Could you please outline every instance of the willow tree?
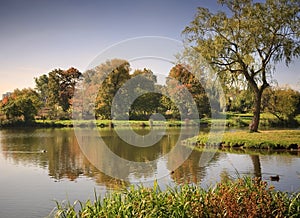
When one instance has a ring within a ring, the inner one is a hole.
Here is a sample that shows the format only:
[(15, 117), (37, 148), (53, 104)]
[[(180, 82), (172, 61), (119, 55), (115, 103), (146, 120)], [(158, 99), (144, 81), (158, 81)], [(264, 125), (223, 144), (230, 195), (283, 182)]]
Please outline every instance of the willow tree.
[(260, 118), (262, 94), (269, 85), (271, 76), (278, 62), (285, 62), (287, 66), (293, 59), (299, 57), (300, 53), (300, 33), (299, 29), (300, 23), (299, 17), (300, 5), (299, 0), (267, 0), (263, 3), (255, 3), (251, 0), (219, 0), (218, 3), (224, 5), (226, 10), (213, 13), (205, 8), (198, 8), (195, 18), (183, 32), (188, 42), (194, 50), (207, 60), (218, 75), (222, 79), (226, 78), (225, 83), (230, 78), (232, 79), (246, 81), (254, 96), (253, 115), (253, 119), (250, 125), (250, 131), (258, 131)]

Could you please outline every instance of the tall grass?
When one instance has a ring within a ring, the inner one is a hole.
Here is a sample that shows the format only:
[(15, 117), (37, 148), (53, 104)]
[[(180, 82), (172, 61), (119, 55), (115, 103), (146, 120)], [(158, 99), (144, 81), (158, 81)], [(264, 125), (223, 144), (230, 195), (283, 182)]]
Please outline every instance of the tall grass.
[[(183, 185), (170, 188), (170, 187), (163, 191), (158, 186), (156, 182), (153, 188), (147, 188), (142, 186), (135, 188), (133, 186), (122, 191), (116, 191), (106, 195), (102, 200), (96, 197), (93, 202), (89, 200), (84, 203), (78, 201), (73, 204), (68, 203), (64, 204), (57, 202), (57, 207), (54, 213), (54, 217), (151, 217), (300, 217), (300, 193), (296, 193), (292, 195), (274, 190), (265, 182), (258, 179), (253, 179), (247, 177), (241, 178), (234, 181), (228, 180), (219, 183), (215, 186), (206, 190), (194, 185)], [(79, 205), (79, 209), (75, 208)]]

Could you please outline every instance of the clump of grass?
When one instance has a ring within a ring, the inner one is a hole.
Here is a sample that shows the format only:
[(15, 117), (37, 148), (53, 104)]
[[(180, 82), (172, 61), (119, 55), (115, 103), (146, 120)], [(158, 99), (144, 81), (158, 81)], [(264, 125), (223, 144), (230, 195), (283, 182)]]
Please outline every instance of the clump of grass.
[[(234, 181), (228, 180), (219, 183), (214, 187), (207, 190), (194, 185), (183, 185), (170, 188), (162, 191), (155, 182), (153, 189), (141, 186), (136, 188), (132, 186), (128, 189), (121, 191), (116, 191), (106, 195), (102, 200), (96, 196), (94, 202), (89, 200), (84, 203), (78, 201), (72, 205), (69, 203), (65, 204), (57, 203), (57, 208), (53, 215), (56, 217), (151, 217), (300, 217), (300, 194), (289, 195), (286, 193), (274, 191), (273, 188), (268, 186), (266, 182), (256, 179), (246, 178), (240, 178)], [(80, 208), (76, 211), (76, 205)]]

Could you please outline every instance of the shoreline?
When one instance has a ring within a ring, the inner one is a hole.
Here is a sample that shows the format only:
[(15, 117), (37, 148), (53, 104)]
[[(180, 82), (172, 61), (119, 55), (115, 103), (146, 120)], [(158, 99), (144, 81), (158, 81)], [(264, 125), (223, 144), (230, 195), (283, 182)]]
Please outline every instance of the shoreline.
[(222, 139), (218, 140), (214, 140), (213, 137), (211, 139), (208, 134), (201, 134), (195, 137), (185, 140), (184, 142), (186, 145), (198, 147), (227, 148), (253, 149), (268, 150), (300, 150), (300, 129), (289, 129), (287, 130), (267, 130), (261, 131), (257, 133), (251, 133), (246, 131), (226, 132), (222, 135)]
[[(286, 151), (295, 151), (300, 150), (300, 128), (295, 128), (283, 129), (280, 127), (270, 130), (263, 130), (257, 133), (252, 133), (240, 127), (236, 127), (234, 131), (226, 131), (216, 139), (210, 134), (202, 132), (197, 136), (182, 141), (185, 146), (192, 146), (198, 148), (213, 148), (224, 149), (228, 148), (243, 149), (250, 149)], [(97, 120), (96, 122), (91, 120), (78, 121), (74, 124), (72, 120), (65, 120), (63, 121), (47, 121), (43, 122), (41, 121), (30, 123), (17, 123), (0, 126), (0, 129), (20, 129), (27, 128), (36, 129), (67, 128), (74, 128), (75, 126), (81, 128), (92, 127), (96, 127), (100, 129), (110, 128), (114, 128), (115, 126), (127, 128), (143, 128), (147, 129), (152, 128), (175, 128), (184, 126), (191, 127), (199, 125), (200, 128), (210, 128), (210, 125), (203, 124), (199, 123), (186, 125), (185, 123), (178, 121), (169, 121), (165, 122), (161, 121), (154, 121), (150, 127), (149, 121), (129, 121), (129, 123), (125, 121), (119, 121), (112, 124), (110, 120)], [(235, 127), (224, 127), (228, 130)]]

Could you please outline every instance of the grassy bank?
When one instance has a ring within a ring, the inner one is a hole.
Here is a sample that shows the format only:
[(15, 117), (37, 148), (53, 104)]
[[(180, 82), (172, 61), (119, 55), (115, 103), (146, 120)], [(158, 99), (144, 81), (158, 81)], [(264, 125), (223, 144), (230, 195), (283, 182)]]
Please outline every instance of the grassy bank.
[(203, 133), (196, 137), (187, 140), (186, 143), (195, 145), (200, 146), (209, 145), (217, 145), (221, 147), (240, 147), (254, 149), (296, 149), (300, 148), (300, 130), (271, 130), (269, 131), (263, 131), (256, 133), (252, 133), (245, 131), (225, 132), (221, 140), (221, 141), (208, 140), (209, 135), (204, 133)]
[[(19, 121), (10, 121), (6, 120), (0, 122), (0, 127), (4, 128), (17, 127), (49, 128), (73, 127), (75, 121), (76, 125), (84, 127), (89, 126), (94, 122), (99, 128), (109, 127), (111, 120), (82, 120), (78, 121), (68, 120), (37, 120), (32, 122), (26, 123)], [(203, 118), (199, 120), (195, 121), (189, 121), (188, 125), (192, 125), (209, 126), (213, 124), (222, 126), (225, 125), (228, 127), (248, 127), (251, 122), (253, 114), (243, 114), (227, 112), (228, 113), (221, 113), (215, 117), (220, 117), (215, 119), (207, 118)], [(295, 122), (291, 123), (284, 122), (279, 120), (274, 115), (267, 113), (263, 113), (261, 116), (260, 127), (296, 127), (300, 125), (300, 115), (296, 117)], [(153, 121), (153, 124), (157, 126), (178, 127), (182, 126), (187, 124), (185, 121), (177, 120), (167, 120), (166, 122), (162, 121)], [(149, 121), (133, 120), (128, 121), (132, 127), (144, 127), (150, 125)], [(118, 121), (117, 124), (123, 126), (128, 125), (128, 123), (124, 121)]]
[[(78, 126), (79, 127), (88, 127), (94, 125), (95, 125), (100, 128), (102, 128), (109, 127), (112, 121), (108, 120), (82, 120), (78, 121), (68, 120), (35, 120), (37, 121), (27, 123), (19, 121), (17, 122), (6, 122), (1, 124), (0, 127), (6, 128), (15, 127), (23, 127), (44, 128), (55, 128), (70, 127), (74, 127), (74, 125)], [(146, 121), (130, 121), (130, 125), (138, 127), (139, 126), (148, 126), (150, 122)], [(123, 121), (119, 122), (118, 121), (118, 125), (126, 125), (128, 124)]]
[[(74, 120), (76, 121), (70, 120), (37, 120), (35, 121), (26, 123), (21, 121), (13, 122), (6, 122), (0, 123), (0, 127), (5, 128), (18, 127), (22, 127), (45, 128), (53, 128), (70, 127), (74, 127), (75, 125), (78, 127), (88, 127), (94, 125), (95, 125), (100, 128), (110, 127), (111, 123), (113, 123), (115, 127), (116, 126), (127, 127), (129, 126), (134, 127), (149, 127), (150, 125), (150, 121), (133, 120), (129, 120), (129, 122), (125, 121), (97, 120)], [(187, 125), (185, 121), (175, 120), (171, 120), (167, 121), (152, 121), (153, 126), (179, 127), (183, 125)], [(200, 121), (194, 122), (190, 121), (188, 125), (200, 125), (203, 123)], [(208, 123), (204, 122), (205, 126)]]
[(54, 217), (300, 217), (300, 193), (295, 193), (291, 195), (281, 192), (274, 191), (267, 183), (257, 179), (253, 179), (246, 177), (234, 181), (228, 180), (221, 182), (214, 187), (206, 190), (197, 186), (185, 185), (167, 189), (163, 192), (155, 183), (153, 188), (140, 187), (136, 188), (132, 187), (122, 191), (116, 191), (106, 195), (103, 199), (97, 198), (93, 201), (70, 203), (65, 204), (57, 203), (57, 207), (54, 213)]
[[(225, 125), (229, 127), (248, 127), (251, 122), (253, 117), (253, 113), (243, 113), (245, 114), (239, 113), (228, 112), (224, 113), (221, 113), (222, 116), (226, 117), (226, 120), (219, 119), (215, 119), (203, 118), (201, 120), (202, 123), (206, 123), (209, 125), (213, 122), (215, 123), (213, 124), (224, 123), (225, 121)], [(300, 115), (296, 116), (294, 121), (290, 121), (290, 122), (282, 120), (279, 120), (277, 117), (270, 113), (262, 113), (260, 117), (260, 128), (267, 127), (296, 127), (300, 125)]]

